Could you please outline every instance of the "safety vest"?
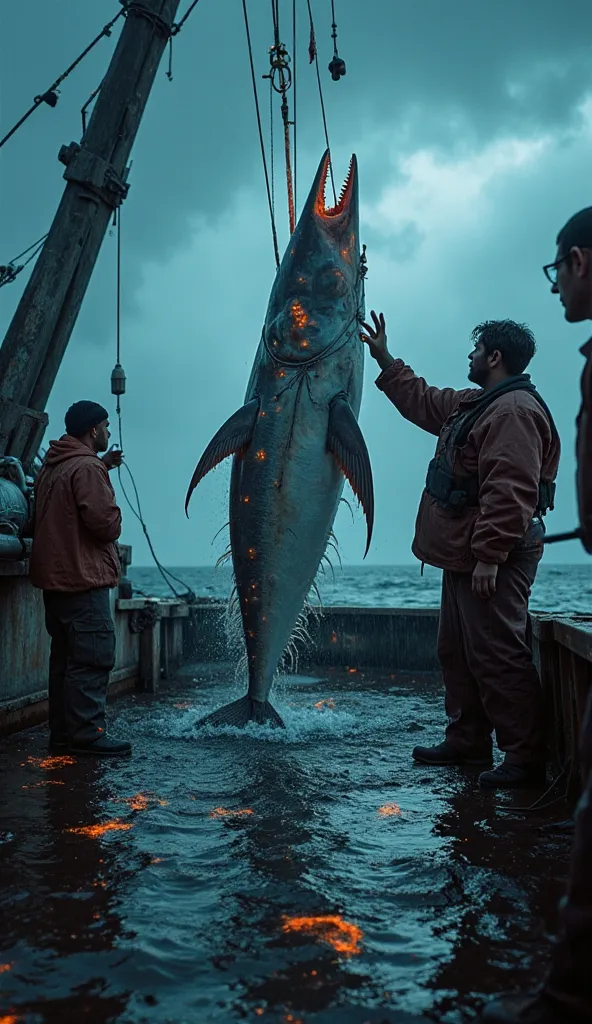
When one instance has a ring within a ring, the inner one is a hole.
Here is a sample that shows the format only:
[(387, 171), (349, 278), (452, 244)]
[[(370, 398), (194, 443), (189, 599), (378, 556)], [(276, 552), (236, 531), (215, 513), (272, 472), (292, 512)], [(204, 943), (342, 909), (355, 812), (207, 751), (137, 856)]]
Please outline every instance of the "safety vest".
[[(531, 393), (544, 410), (549, 420), (553, 437), (559, 436), (550, 410), (532, 383), (528, 373), (508, 378), (472, 401), (468, 409), (456, 412), (447, 423), (441, 436), (436, 456), (430, 461), (426, 481), (426, 491), (441, 507), (449, 511), (460, 513), (466, 508), (478, 506), (480, 485), (478, 475), (457, 476), (454, 472), (455, 459), (459, 450), (463, 448), (473, 427), (486, 410), (501, 396), (514, 391), (523, 390)], [(554, 507), (555, 483), (549, 480), (541, 479), (539, 483), (539, 494), (535, 515), (541, 517)]]

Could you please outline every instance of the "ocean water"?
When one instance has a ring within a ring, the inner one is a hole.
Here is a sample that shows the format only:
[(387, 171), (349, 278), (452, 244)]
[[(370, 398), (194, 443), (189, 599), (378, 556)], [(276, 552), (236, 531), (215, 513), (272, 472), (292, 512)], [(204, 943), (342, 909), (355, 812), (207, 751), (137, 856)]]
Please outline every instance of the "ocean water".
[[(422, 576), (419, 564), (399, 566), (345, 566), (320, 576), (318, 584), (323, 606), (352, 606), (410, 608), (418, 607), (435, 608), (439, 606), (441, 579), (440, 571), (427, 566)], [(531, 606), (532, 611), (592, 614), (592, 563), (581, 565), (554, 565), (549, 563), (541, 565), (532, 591)], [(171, 569), (175, 576), (200, 597), (227, 601), (232, 585), (231, 571), (227, 566), (217, 569), (206, 566)], [(171, 591), (155, 567), (131, 567), (129, 575), (135, 589), (154, 596), (171, 596)], [(180, 594), (185, 589), (181, 583), (173, 581), (173, 585)]]

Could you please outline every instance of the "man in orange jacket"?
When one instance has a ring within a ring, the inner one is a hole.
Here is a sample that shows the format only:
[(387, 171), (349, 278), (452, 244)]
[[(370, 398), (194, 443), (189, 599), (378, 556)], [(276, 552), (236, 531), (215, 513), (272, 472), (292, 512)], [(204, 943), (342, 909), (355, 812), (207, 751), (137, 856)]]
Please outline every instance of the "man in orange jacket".
[(107, 472), (121, 464), (122, 452), (108, 449), (109, 433), (108, 412), (95, 402), (81, 401), (70, 407), (65, 418), (66, 435), (51, 443), (35, 485), (34, 537), (30, 563), (30, 578), (33, 585), (43, 590), (47, 629), (51, 639), (49, 678), (50, 750), (102, 756), (129, 755), (131, 744), (106, 736), (105, 709), (109, 674), (115, 663), (115, 633), (110, 608), (110, 589), (118, 585), (119, 563), (115, 545), (121, 531), (121, 516)]
[(552, 505), (561, 445), (550, 413), (524, 371), (536, 349), (530, 330), (512, 321), (491, 321), (474, 328), (469, 378), (478, 387), (458, 391), (430, 386), (388, 350), (384, 317), (372, 312), (373, 326), (365, 323), (363, 338), (382, 371), (376, 383), (406, 419), (438, 437), (435, 458), (431, 461), (418, 513), (413, 551), (418, 559), (444, 570), (438, 642), (438, 654), (443, 673), (448, 724), (444, 741), (432, 747), (415, 747), (414, 760), (431, 765), (490, 765), (492, 757), (492, 731), (505, 755), (504, 763), (480, 774), (480, 784), (491, 789), (543, 784), (545, 776), (545, 741), (542, 691), (527, 640), (528, 599), (542, 552), (543, 527), (541, 518)]
[[(493, 1024), (592, 1024), (592, 689), (590, 691), (580, 741), (582, 775), (585, 780), (584, 791), (577, 810), (568, 892), (561, 906), (561, 933), (554, 950), (551, 970), (540, 990), (529, 996), (510, 996), (494, 1001), (486, 1007), (482, 1019)], [(554, 294), (558, 295), (565, 311), (565, 319), (572, 324), (592, 319), (592, 207), (580, 211), (569, 220), (558, 235), (555, 261), (543, 268)], [(577, 421), (577, 491), (581, 540), (587, 552), (592, 554), (592, 338), (580, 349), (586, 360), (581, 379), (581, 406)]]

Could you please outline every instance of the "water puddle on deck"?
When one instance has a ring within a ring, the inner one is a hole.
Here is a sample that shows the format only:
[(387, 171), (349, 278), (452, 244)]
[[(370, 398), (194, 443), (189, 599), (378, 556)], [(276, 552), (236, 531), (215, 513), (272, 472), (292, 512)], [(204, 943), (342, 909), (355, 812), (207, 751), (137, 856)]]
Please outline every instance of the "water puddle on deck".
[(208, 731), (195, 729), (200, 716), (240, 694), (221, 667), (193, 666), (154, 699), (135, 694), (111, 705), (112, 732), (132, 739), (134, 758), (110, 762), (47, 757), (45, 730), (31, 731), (4, 742), (0, 829), (3, 928), (0, 933), (0, 1021), (15, 1024), (111, 1024), (235, 1024), (401, 1024), (424, 1019), (454, 1024), (475, 1019), (485, 994), (531, 984), (541, 976), (566, 871), (569, 841), (540, 831), (538, 825), (566, 815), (562, 805), (537, 816), (502, 811), (533, 802), (537, 792), (510, 797), (478, 792), (475, 773), (416, 767), (411, 760), (412, 746), (440, 740), (443, 712), (440, 686), (429, 678), (342, 671), (286, 678), (271, 698), (287, 723), (285, 732), (263, 729)]

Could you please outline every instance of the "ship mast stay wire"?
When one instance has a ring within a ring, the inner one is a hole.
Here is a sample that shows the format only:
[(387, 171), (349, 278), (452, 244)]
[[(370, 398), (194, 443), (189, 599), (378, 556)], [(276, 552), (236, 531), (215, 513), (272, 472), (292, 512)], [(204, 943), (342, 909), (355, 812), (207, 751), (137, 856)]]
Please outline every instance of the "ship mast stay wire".
[[(122, 478), (121, 467), (117, 468), (119, 484), (125, 500), (131, 511), (141, 526), (154, 562), (164, 581), (178, 600), (191, 600), (195, 596), (188, 584), (176, 576), (162, 565), (156, 554), (143, 514), (138, 489), (132, 472), (127, 463), (123, 461), (122, 465), (130, 477), (136, 504), (133, 504), (127, 492)], [(116, 350), (117, 366), (120, 367), (121, 342), (121, 206), (116, 212), (116, 248), (117, 252), (116, 261)], [(118, 426), (118, 440), (119, 448), (123, 451), (123, 441), (122, 418), (120, 399), (118, 392), (116, 411)], [(172, 579), (186, 589), (186, 594), (180, 594), (171, 582)]]

